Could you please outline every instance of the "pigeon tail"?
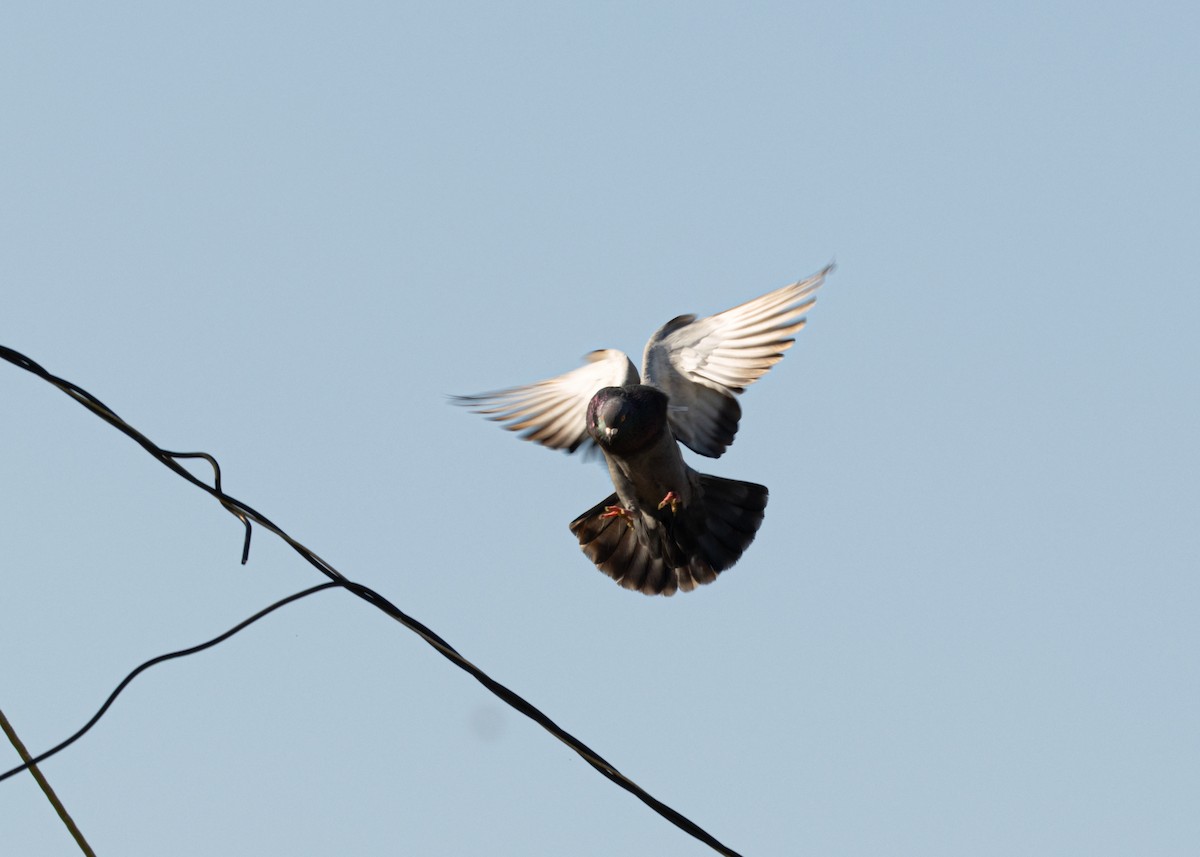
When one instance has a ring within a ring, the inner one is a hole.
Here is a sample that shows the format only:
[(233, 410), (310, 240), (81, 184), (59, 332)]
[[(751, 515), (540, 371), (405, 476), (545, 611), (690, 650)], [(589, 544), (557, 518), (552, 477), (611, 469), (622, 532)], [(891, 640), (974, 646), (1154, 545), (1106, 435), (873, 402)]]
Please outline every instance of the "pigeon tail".
[[(714, 571), (719, 573), (733, 566), (752, 542), (763, 520), (768, 498), (768, 490), (764, 485), (701, 474), (699, 480), (704, 502), (706, 527), (698, 537), (698, 548)], [(686, 589), (695, 587), (686, 585), (681, 578), (680, 587)], [(696, 580), (704, 584), (710, 580)]]
[(636, 512), (627, 517), (615, 516), (606, 511), (621, 504), (615, 492), (574, 520), (570, 525), (588, 559), (623, 587), (650, 595), (673, 595), (677, 590), (690, 591), (698, 585), (712, 582), (721, 572), (733, 566), (752, 541), (763, 520), (769, 490), (763, 485), (698, 474), (698, 490), (689, 507), (680, 507), (677, 513), (663, 508), (645, 516)]

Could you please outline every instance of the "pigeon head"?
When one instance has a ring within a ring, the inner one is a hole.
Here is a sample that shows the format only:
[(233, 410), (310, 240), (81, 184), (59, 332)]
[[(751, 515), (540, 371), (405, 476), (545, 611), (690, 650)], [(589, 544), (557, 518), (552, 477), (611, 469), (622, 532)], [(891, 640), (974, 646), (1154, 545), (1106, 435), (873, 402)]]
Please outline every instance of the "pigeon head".
[(587, 431), (603, 450), (619, 454), (628, 454), (637, 452), (653, 443), (666, 428), (668, 397), (658, 389), (644, 385), (630, 385), (623, 387), (606, 387), (597, 392), (590, 400), (587, 411)]

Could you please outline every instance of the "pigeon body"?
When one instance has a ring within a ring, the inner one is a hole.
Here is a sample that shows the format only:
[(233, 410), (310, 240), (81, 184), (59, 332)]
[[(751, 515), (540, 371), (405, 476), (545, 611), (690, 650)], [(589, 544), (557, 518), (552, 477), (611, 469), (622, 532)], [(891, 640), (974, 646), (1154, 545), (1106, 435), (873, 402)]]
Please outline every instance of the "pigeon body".
[(582, 447), (601, 450), (616, 491), (569, 524), (586, 556), (602, 571), (626, 588), (663, 596), (711, 582), (740, 559), (762, 522), (769, 491), (762, 485), (700, 474), (684, 463), (679, 442), (702, 455), (718, 458), (733, 441), (742, 414), (736, 396), (778, 362), (806, 321), (804, 315), (832, 265), (818, 274), (711, 317), (679, 316), (660, 328), (648, 341), (643, 359), (643, 380), (625, 353), (610, 348), (590, 353), (580, 369), (533, 384), (454, 400), (548, 447), (573, 452)]
[(701, 475), (684, 462), (677, 442), (667, 423), (668, 399), (659, 389), (644, 385), (602, 388), (590, 401), (587, 414), (587, 430), (605, 457), (616, 492), (570, 524), (588, 558), (623, 587), (651, 594), (671, 594), (677, 589), (689, 590), (711, 581), (739, 558), (761, 524), (768, 494), (765, 486)]

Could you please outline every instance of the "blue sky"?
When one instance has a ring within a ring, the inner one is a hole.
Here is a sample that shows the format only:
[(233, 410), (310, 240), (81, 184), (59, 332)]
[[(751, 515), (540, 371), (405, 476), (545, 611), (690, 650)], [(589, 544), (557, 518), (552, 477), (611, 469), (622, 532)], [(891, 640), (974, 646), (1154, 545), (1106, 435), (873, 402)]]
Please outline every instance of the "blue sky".
[[(659, 797), (744, 854), (1191, 854), (1200, 838), (1200, 631), (1200, 382), (1200, 186), (1196, 12), (1192, 4), (517, 4), (216, 4), (38, 5), (4, 12), (0, 35), (0, 340), (92, 392), (166, 449), (205, 449), (221, 461), (228, 491), (263, 512), (350, 577), (378, 589)], [(135, 681), (92, 733), (43, 768), (98, 854), (709, 854), (398, 626), (345, 593), (327, 592), (285, 609), (212, 651), (157, 667)], [(0, 366), (0, 569), (0, 705), (35, 752), (74, 732), (136, 663), (213, 636), (275, 599), (321, 579), (261, 529), (242, 568), (240, 524), (69, 399), (17, 369)], [(771, 486), (766, 523), (745, 558), (714, 585), (668, 600), (626, 593), (591, 567), (565, 525), (611, 491), (603, 468), (519, 442), (445, 399), (565, 372), (596, 347), (639, 353), (649, 333), (675, 314), (717, 312), (822, 268), (838, 263), (789, 356), (747, 394), (737, 444), (702, 470)], [(0, 783), (0, 851), (41, 856), (79, 853), (28, 776)]]

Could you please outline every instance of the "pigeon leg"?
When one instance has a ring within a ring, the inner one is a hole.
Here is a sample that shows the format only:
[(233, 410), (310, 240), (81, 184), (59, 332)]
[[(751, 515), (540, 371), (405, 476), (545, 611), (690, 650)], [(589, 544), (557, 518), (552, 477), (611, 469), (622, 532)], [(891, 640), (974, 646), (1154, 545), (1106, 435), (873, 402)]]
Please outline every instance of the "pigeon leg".
[(633, 528), (633, 516), (631, 511), (620, 506), (616, 505), (608, 505), (599, 517), (602, 519), (615, 518), (619, 518), (623, 519), (627, 526)]
[(670, 489), (658, 506), (660, 510), (670, 505), (671, 513), (676, 513), (681, 501), (678, 495)]

